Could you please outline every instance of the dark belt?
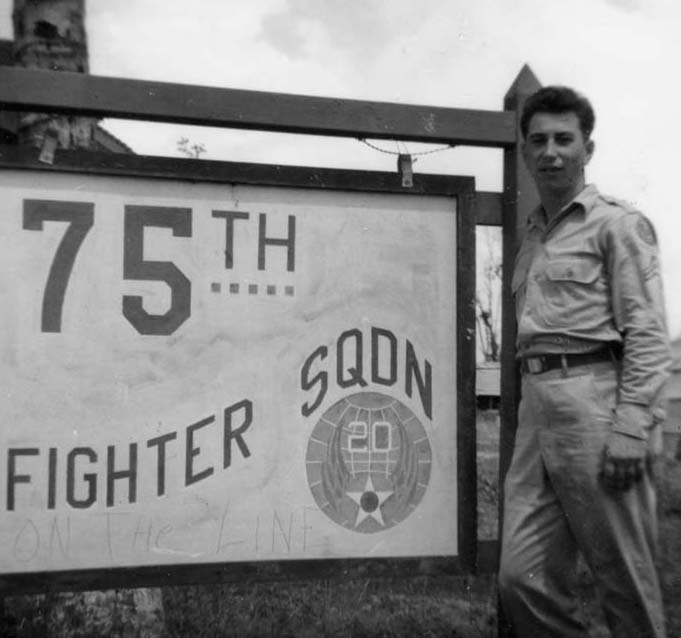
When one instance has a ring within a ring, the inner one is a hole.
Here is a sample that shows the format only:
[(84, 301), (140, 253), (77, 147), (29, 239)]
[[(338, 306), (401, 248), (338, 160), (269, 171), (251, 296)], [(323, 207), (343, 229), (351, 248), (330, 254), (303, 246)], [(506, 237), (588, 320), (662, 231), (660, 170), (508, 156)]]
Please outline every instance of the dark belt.
[(526, 357), (521, 360), (521, 369), (523, 373), (538, 374), (556, 369), (566, 368), (607, 361), (615, 362), (619, 358), (614, 350), (608, 347), (594, 352), (582, 353), (550, 354)]

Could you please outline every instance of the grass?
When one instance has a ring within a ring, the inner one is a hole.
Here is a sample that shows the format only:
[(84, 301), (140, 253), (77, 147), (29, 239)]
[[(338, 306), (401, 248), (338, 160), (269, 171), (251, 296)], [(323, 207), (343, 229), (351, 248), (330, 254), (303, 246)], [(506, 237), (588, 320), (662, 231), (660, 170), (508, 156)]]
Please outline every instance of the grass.
[(250, 586), (188, 587), (167, 589), (164, 594), (166, 609), (166, 626), (172, 638), (191, 636), (196, 638), (237, 637), (315, 638), (321, 636), (332, 638), (360, 637), (364, 638), (435, 637), (439, 636), (470, 638), (495, 635), (496, 598), (491, 576), (469, 579), (419, 577), (400, 581), (354, 579), (287, 584), (259, 584)]
[[(675, 459), (668, 454), (665, 463), (660, 492), (660, 537), (659, 568), (667, 618), (668, 634), (670, 638), (681, 635), (681, 459)], [(675, 444), (671, 450), (677, 449)]]
[[(401, 579), (351, 578), (294, 582), (246, 583), (205, 586), (166, 587), (162, 589), (165, 623), (163, 638), (318, 638), (496, 638), (496, 591), (494, 575), (482, 574), (474, 576), (445, 577), (421, 576)], [(674, 458), (675, 441), (669, 442), (660, 486), (660, 543), (659, 564), (667, 615), (669, 637), (681, 636), (681, 473), (681, 461)], [(487, 540), (496, 537), (498, 516), (497, 457), (498, 422), (495, 413), (485, 412), (478, 419), (479, 538)], [(28, 638), (63, 635), (49, 630), (51, 600), (43, 596), (10, 599), (8, 609), (14, 612), (14, 629), (0, 627), (0, 635)], [(135, 601), (121, 591), (115, 599), (116, 611), (98, 635), (114, 638), (143, 637), (126, 619), (135, 613)], [(595, 599), (590, 575), (585, 567), (581, 573), (581, 600), (586, 616), (591, 622), (589, 638), (606, 638), (608, 634)], [(77, 638), (93, 635), (74, 626), (70, 635)]]

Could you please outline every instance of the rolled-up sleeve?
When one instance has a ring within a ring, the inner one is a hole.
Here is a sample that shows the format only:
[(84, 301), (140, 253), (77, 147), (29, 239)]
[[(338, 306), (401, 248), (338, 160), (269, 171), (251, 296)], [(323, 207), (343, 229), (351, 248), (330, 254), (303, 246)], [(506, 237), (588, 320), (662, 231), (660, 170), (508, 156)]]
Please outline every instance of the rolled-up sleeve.
[(606, 226), (605, 237), (614, 321), (623, 341), (622, 363), (620, 388), (613, 429), (638, 438), (647, 438), (649, 429), (653, 422), (664, 420), (663, 388), (668, 377), (671, 360), (669, 338), (666, 324), (664, 298), (656, 236), (650, 221), (639, 212), (628, 212), (617, 216)]

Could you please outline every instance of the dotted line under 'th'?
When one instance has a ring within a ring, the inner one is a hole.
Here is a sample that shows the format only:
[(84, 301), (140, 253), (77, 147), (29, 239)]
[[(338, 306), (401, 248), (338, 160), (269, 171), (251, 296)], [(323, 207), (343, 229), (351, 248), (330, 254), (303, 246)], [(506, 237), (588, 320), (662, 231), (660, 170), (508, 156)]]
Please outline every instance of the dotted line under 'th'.
[[(224, 291), (234, 295), (243, 294), (253, 295), (264, 294), (268, 296), (277, 296), (277, 294), (287, 296), (295, 296), (295, 287), (288, 285), (284, 286), (251, 284), (243, 285), (237, 282), (233, 282), (226, 286)], [(212, 293), (219, 293), (223, 292), (223, 285), (218, 282), (212, 282), (210, 287)]]

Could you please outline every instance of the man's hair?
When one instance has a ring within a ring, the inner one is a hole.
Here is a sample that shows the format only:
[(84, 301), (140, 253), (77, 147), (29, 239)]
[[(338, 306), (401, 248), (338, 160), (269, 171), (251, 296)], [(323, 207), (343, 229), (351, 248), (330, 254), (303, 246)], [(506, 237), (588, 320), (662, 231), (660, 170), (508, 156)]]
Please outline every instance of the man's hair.
[(537, 113), (561, 114), (574, 111), (578, 119), (580, 128), (585, 140), (589, 139), (595, 124), (595, 114), (592, 106), (588, 99), (571, 88), (563, 86), (548, 86), (540, 89), (526, 99), (522, 112), (520, 122), (521, 132), (524, 139), (527, 135), (530, 121), (533, 115)]

